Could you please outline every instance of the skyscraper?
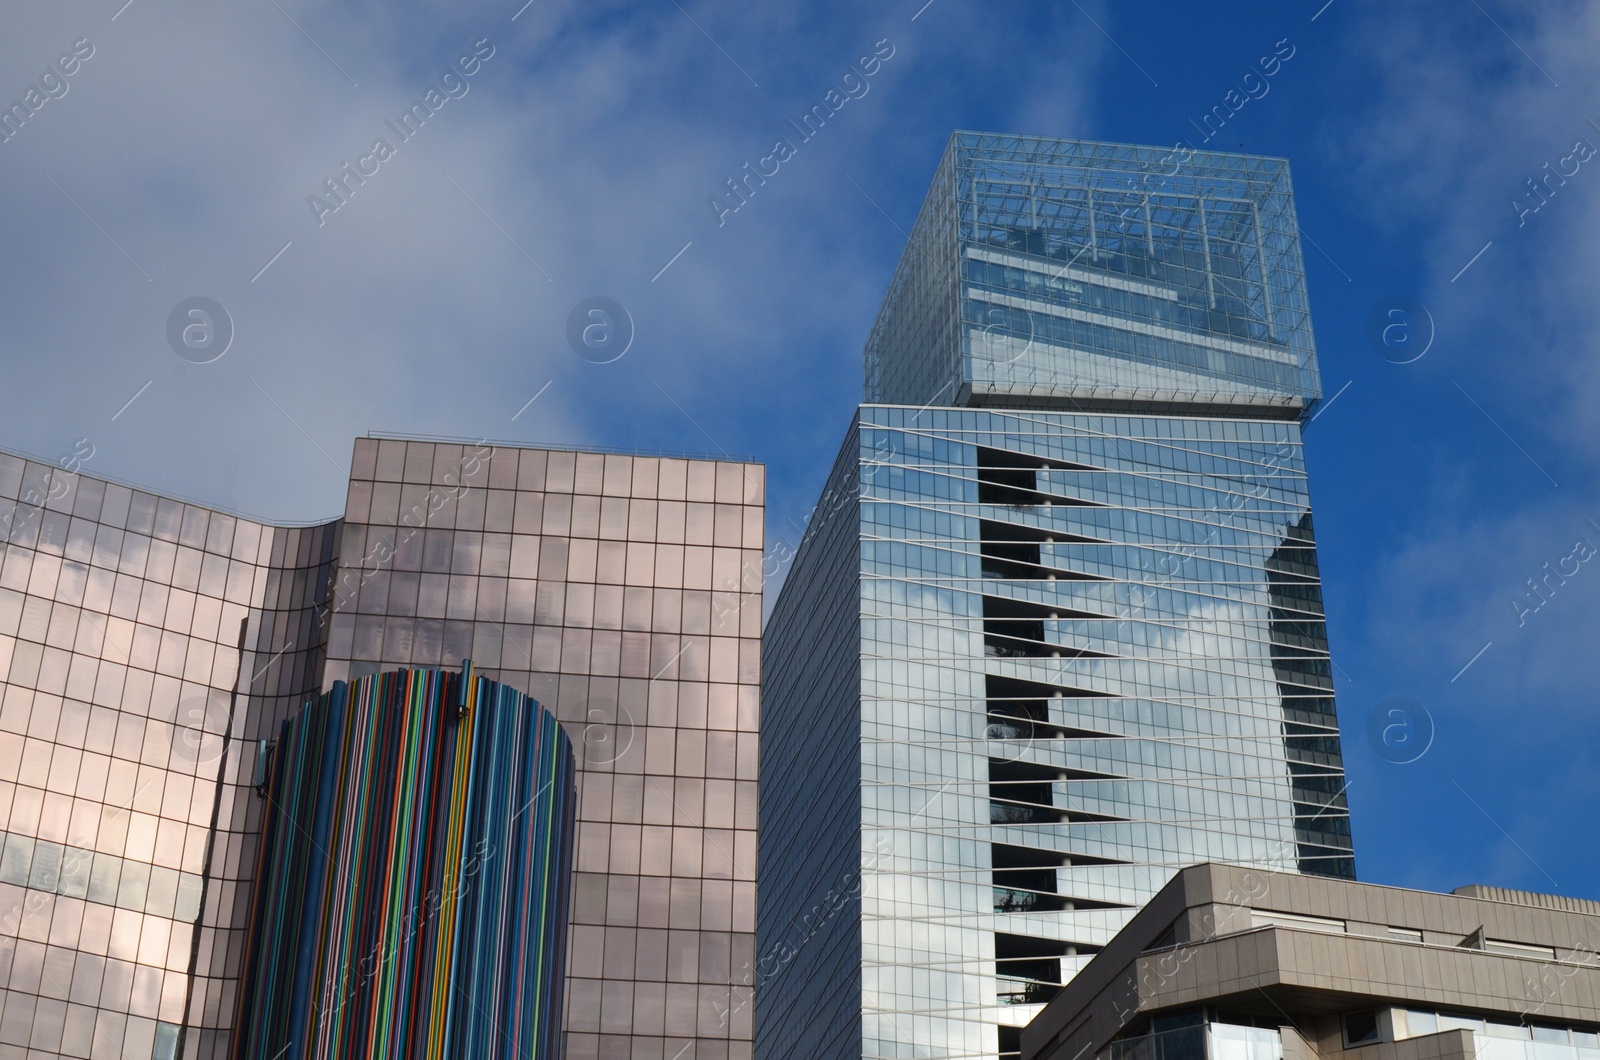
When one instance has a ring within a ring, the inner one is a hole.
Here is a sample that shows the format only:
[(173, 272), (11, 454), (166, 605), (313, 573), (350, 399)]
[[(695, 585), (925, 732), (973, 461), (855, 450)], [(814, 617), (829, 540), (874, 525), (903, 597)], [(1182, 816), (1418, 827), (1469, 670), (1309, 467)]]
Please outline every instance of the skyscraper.
[(1269, 158), (958, 132), (947, 148), (866, 347), (866, 393), (766, 628), (756, 1053), (760, 1058), (1003, 1057), (1019, 1051), (1019, 1028), (1184, 865), (1213, 860), (1350, 878), (1353, 864), (1300, 426), (1321, 394), (1287, 164)]
[(0, 1055), (219, 1059), (227, 1054), (241, 975), (263, 803), (255, 788), (259, 742), (331, 684), (397, 668), (473, 668), (546, 704), (573, 740), (579, 794), (566, 1024), (568, 1057), (749, 1060), (752, 1012), (732, 999), (738, 969), (754, 964), (756, 776), (764, 468), (743, 462), (394, 438), (356, 440), (345, 517), (307, 526), (274, 526), (92, 477), (77, 458), (53, 464), (0, 453), (0, 920)]

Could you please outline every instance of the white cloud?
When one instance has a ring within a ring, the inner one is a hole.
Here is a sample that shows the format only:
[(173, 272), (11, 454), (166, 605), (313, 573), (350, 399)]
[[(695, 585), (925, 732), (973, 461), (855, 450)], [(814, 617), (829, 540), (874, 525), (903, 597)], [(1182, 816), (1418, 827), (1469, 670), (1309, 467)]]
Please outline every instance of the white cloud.
[[(1342, 154), (1363, 181), (1357, 198), (1378, 222), (1422, 232), (1430, 277), (1423, 298), (1461, 355), (1453, 369), (1463, 381), (1489, 385), (1557, 446), (1577, 448), (1587, 462), (1600, 455), (1600, 437), (1591, 411), (1600, 392), (1596, 370), (1600, 316), (1593, 293), (1600, 282), (1600, 246), (1590, 236), (1600, 218), (1600, 82), (1592, 57), (1600, 47), (1600, 8), (1562, 0), (1529, 8), (1490, 4), (1443, 8), (1436, 4), (1371, 11), (1351, 32), (1371, 48), (1369, 108), (1357, 111), (1342, 131)], [(1550, 175), (1582, 138), (1598, 153), (1568, 178)], [(1528, 180), (1547, 181), (1546, 204), (1520, 217), (1514, 200), (1537, 206)]]
[[(1361, 183), (1356, 198), (1378, 222), (1420, 237), (1429, 274), (1420, 296), (1438, 322), (1440, 339), (1426, 359), (1382, 379), (1397, 387), (1417, 382), (1417, 400), (1443, 407), (1522, 474), (1513, 485), (1492, 477), (1467, 450), (1427, 443), (1392, 459), (1425, 462), (1429, 484), (1386, 545), (1368, 599), (1371, 648), (1398, 665), (1407, 658), (1450, 674), (1487, 640), (1515, 661), (1497, 672), (1532, 695), (1572, 687), (1575, 640), (1586, 628), (1575, 614), (1518, 631), (1509, 602), (1512, 592), (1548, 561), (1567, 555), (1579, 533), (1600, 545), (1600, 534), (1585, 522), (1600, 515), (1583, 486), (1595, 473), (1600, 444), (1592, 411), (1600, 397), (1595, 289), (1600, 283), (1600, 247), (1589, 237), (1600, 218), (1600, 154), (1520, 226), (1512, 197), (1533, 201), (1523, 182), (1569, 153), (1579, 136), (1600, 149), (1600, 133), (1585, 120), (1600, 119), (1600, 78), (1591, 59), (1600, 44), (1600, 10), (1566, 2), (1504, 13), (1499, 5), (1371, 10), (1347, 32), (1371, 45), (1370, 97), (1339, 132), (1342, 155)], [(1546, 615), (1566, 604), (1600, 599), (1600, 581), (1586, 568)], [(1489, 242), (1491, 247), (1465, 273), (1460, 270)], [(1557, 489), (1545, 471), (1565, 480)]]
[[(0, 267), (0, 410), (8, 446), (51, 457), (86, 435), (98, 446), (92, 470), (280, 518), (313, 518), (338, 510), (351, 437), (367, 429), (755, 453), (824, 467), (859, 389), (860, 345), (902, 238), (843, 177), (849, 173), (906, 227), (949, 130), (966, 122), (964, 92), (979, 78), (1016, 86), (1018, 120), (1069, 133), (1093, 65), (1079, 42), (1061, 46), (1047, 63), (1003, 65), (1007, 42), (971, 33), (983, 16), (957, 7), (870, 13), (844, 8), (774, 11), (733, 4), (665, 6), (533, 4), (512, 23), (515, 3), (431, 4), (336, 10), (284, 0), (225, 11), (200, 4), (100, 1), (8, 11), (0, 99), (9, 99), (71, 42), (88, 37), (96, 51), (70, 85), (0, 150), (9, 254)], [(719, 230), (706, 199), (829, 90), (853, 60), (887, 36), (896, 52), (870, 84)], [(632, 312), (639, 335), (627, 356), (612, 365), (589, 365), (566, 348), (566, 314), (589, 294), (617, 297)], [(168, 350), (163, 329), (171, 307), (195, 294), (220, 300), (238, 329), (231, 351), (213, 365), (188, 365)], [(409, 143), (385, 129), (462, 52), (486, 36), (496, 49), (462, 98), (450, 100)], [(305, 200), (384, 135), (396, 154), (319, 227)], [(553, 386), (513, 424), (510, 416), (550, 380)], [(147, 381), (152, 385), (113, 423), (111, 418)], [(693, 244), (654, 284), (650, 279), (689, 242)]]

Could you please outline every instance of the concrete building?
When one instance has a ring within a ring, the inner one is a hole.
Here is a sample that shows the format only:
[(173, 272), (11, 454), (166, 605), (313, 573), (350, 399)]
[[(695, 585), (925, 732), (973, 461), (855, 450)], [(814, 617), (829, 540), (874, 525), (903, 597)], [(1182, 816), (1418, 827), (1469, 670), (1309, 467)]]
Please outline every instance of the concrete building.
[(1600, 902), (1474, 885), (1443, 894), (1207, 863), (1181, 871), (1042, 1011), (1021, 1034), (1024, 1060), (1600, 1060)]

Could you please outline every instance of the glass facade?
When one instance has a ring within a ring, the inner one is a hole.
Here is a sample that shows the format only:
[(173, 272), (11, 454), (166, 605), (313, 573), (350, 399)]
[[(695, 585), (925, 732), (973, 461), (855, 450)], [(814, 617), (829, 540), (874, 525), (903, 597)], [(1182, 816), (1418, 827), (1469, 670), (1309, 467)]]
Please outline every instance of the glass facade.
[(579, 799), (566, 1028), (569, 1060), (750, 1060), (751, 1009), (736, 996), (754, 968), (758, 731), (764, 470), (758, 464), (360, 438), (356, 446), (329, 623), (328, 681), (404, 666), (458, 667), (469, 658), (475, 669), (548, 705), (574, 738)]
[[(1155, 1022), (1162, 1027), (1152, 1027), (1144, 1033), (1115, 1040), (1100, 1056), (1098, 1060), (1285, 1060), (1281, 1031), (1275, 1027), (1260, 1027), (1210, 1021), (1197, 1013), (1158, 1018)], [(1164, 1026), (1168, 1024), (1189, 1024), (1185, 1026)]]
[(767, 626), (763, 686), (776, 692), (764, 695), (759, 905), (757, 935), (760, 946), (753, 983), (759, 1056), (848, 1057), (860, 1046), (863, 965), (859, 905), (864, 870), (875, 866), (875, 853), (862, 848), (861, 690), (860, 495), (862, 469), (854, 430), (834, 468)]
[[(1271, 159), (1204, 160), (1183, 170), (1198, 216), (1257, 173), (1279, 199), (1254, 200), (1262, 228), (1229, 266), (1163, 249), (1162, 226), (1137, 232), (1145, 258), (1074, 228), (1107, 197), (1077, 193), (1114, 162), (1153, 158), (1146, 149), (957, 134), (931, 193), (917, 229), (948, 234), (945, 243), (912, 240), (868, 347), (868, 389), (897, 403), (862, 405), (766, 630), (761, 861), (758, 1057), (1006, 1057), (1019, 1051), (1019, 1029), (1183, 866), (1210, 860), (1350, 878), (1354, 869), (1300, 422), (1318, 390), (1285, 168)], [(964, 320), (977, 299), (977, 265), (1066, 276), (1114, 333), (1146, 335), (1144, 286), (1187, 283), (1184, 306), (1210, 281), (1226, 304), (1211, 315), (1173, 312), (1159, 327), (1193, 331), (1185, 344), (1220, 352), (1200, 375), (1176, 346), (1151, 346), (1130, 360), (1112, 339), (1034, 340), (1026, 359), (997, 363), (938, 321)], [(1011, 250), (975, 253), (968, 217), (991, 218), (1004, 196), (963, 190), (987, 182), (1011, 188), (1008, 208), (1039, 217)], [(1297, 372), (1263, 371), (1231, 345), (1278, 344), (1299, 353)], [(960, 297), (932, 275), (963, 276)], [(1289, 235), (1264, 229), (1290, 217)], [(1193, 229), (1202, 244), (1219, 230)]]
[(1539, 1024), (1501, 1020), (1465, 1013), (1444, 1013), (1427, 1010), (1395, 1010), (1397, 1039), (1423, 1036), (1454, 1029), (1468, 1030), (1472, 1033), (1477, 1057), (1481, 1060), (1600, 1060), (1600, 1032), (1592, 1028), (1569, 1027), (1551, 1023)]
[(948, 146), (866, 347), (866, 400), (877, 403), (1071, 403), (1159, 408), (1188, 405), (1293, 408), (1317, 397), (1317, 369), (1287, 163), (1281, 159), (1043, 138), (957, 133)]
[(336, 542), (332, 527), (273, 527), (89, 477), (75, 469), (0, 455), (0, 822), (7, 832), (0, 876), (0, 1057), (223, 1057), (236, 1002), (244, 928), (261, 805), (251, 788), (256, 744), (239, 736), (267, 731), (319, 691), (321, 644), (316, 617)]
[(469, 657), (480, 672), (551, 705), (575, 742), (580, 795), (567, 1024), (570, 1057), (748, 1060), (752, 1011), (734, 995), (754, 964), (756, 777), (764, 469), (732, 462), (383, 439), (357, 440), (346, 519), (309, 527), (271, 526), (96, 479), (78, 469), (0, 454), (0, 958), (0, 1049), (41, 1057), (224, 1057), (233, 1024), (262, 808), (254, 789), (259, 741), (335, 681), (407, 666), (456, 668)]

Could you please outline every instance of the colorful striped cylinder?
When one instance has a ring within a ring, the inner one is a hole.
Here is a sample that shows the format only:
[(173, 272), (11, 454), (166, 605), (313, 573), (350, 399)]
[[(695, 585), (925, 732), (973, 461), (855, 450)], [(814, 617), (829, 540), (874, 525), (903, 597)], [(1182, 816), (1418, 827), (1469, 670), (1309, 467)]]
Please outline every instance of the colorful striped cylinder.
[(270, 758), (252, 917), (232, 1055), (238, 1060), (310, 1060), (559, 1057), (576, 796), (572, 743), (551, 714), (517, 690), (470, 674), (404, 669), (340, 683), (285, 722)]

